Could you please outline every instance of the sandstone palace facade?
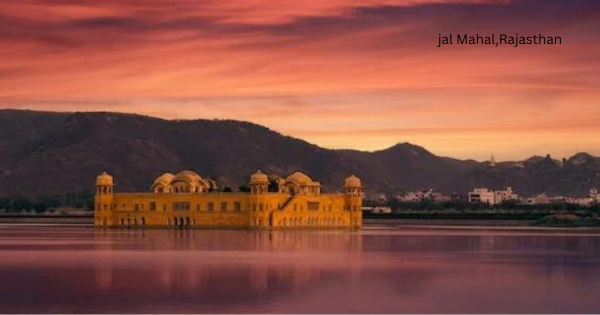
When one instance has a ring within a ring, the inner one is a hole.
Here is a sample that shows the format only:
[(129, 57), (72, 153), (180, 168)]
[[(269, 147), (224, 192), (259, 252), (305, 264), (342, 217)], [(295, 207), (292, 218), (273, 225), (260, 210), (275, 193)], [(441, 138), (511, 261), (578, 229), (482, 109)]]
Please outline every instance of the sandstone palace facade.
[(260, 171), (251, 175), (248, 185), (248, 192), (214, 192), (216, 186), (213, 180), (205, 179), (191, 171), (183, 171), (175, 175), (167, 173), (156, 179), (149, 193), (115, 193), (113, 177), (105, 173), (98, 176), (96, 180), (95, 211), (95, 227), (114, 227), (211, 228), (285, 229), (310, 228), (360, 228), (362, 224), (362, 208), (363, 188), (359, 178), (351, 176), (346, 179), (343, 186), (343, 193), (329, 194), (321, 193), (321, 184), (300, 172), (295, 172), (286, 178), (270, 177)]

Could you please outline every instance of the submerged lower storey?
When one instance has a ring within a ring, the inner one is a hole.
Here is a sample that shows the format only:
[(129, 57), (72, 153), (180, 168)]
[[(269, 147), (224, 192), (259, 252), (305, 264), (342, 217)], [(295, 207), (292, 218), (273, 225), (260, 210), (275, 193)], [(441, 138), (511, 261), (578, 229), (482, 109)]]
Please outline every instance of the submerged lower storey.
[(361, 196), (352, 196), (341, 194), (301, 195), (291, 195), (276, 193), (256, 195), (247, 193), (170, 195), (148, 194), (115, 194), (108, 198), (96, 197), (95, 227), (141, 228), (207, 228), (272, 229), (313, 228), (358, 228), (362, 226)]

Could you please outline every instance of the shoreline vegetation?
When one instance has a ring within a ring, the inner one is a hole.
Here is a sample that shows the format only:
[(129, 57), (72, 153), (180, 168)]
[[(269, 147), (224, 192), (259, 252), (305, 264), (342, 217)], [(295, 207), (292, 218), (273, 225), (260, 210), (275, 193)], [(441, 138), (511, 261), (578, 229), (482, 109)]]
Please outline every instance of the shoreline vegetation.
[(482, 225), (495, 225), (499, 224), (566, 227), (600, 227), (600, 205), (596, 203), (588, 206), (565, 203), (555, 203), (528, 205), (509, 200), (495, 205), (484, 203), (469, 203), (463, 200), (457, 200), (440, 203), (425, 199), (417, 202), (401, 202), (391, 198), (388, 202), (381, 203), (370, 200), (365, 200), (365, 206), (389, 208), (390, 213), (364, 213), (364, 219), (397, 220), (411, 220), (416, 220), (438, 222), (452, 221), (456, 223), (463, 222), (478, 222)]
[(0, 215), (8, 213), (13, 214), (27, 214), (32, 213), (40, 215), (53, 214), (67, 215), (74, 212), (90, 212), (93, 216), (94, 197), (93, 193), (89, 191), (82, 191), (80, 192), (46, 196), (40, 196), (32, 198), (26, 196), (6, 197), (0, 196)]
[(595, 227), (600, 228), (600, 221), (597, 216), (579, 215), (567, 213), (561, 214), (515, 215), (506, 214), (480, 215), (476, 214), (464, 215), (443, 215), (429, 214), (425, 215), (421, 214), (407, 215), (379, 214), (368, 214), (364, 215), (364, 225), (379, 224), (412, 225), (458, 226), (502, 226), (553, 227)]

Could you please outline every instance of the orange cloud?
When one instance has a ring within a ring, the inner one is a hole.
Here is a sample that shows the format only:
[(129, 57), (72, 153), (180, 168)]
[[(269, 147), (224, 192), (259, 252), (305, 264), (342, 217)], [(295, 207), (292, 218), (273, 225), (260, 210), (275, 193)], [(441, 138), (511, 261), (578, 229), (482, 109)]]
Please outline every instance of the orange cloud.
[[(577, 0), (569, 2), (521, 1), (364, 0), (304, 1), (299, 2), (239, 0), (233, 1), (139, 1), (31, 1), (3, 2), (0, 21), (0, 108), (12, 107), (51, 110), (108, 110), (143, 113), (169, 118), (229, 118), (253, 121), (324, 146), (375, 150), (406, 140), (424, 145), (435, 152), (460, 157), (486, 157), (492, 153), (512, 160), (542, 151), (566, 153), (585, 150), (600, 154), (594, 123), (600, 116), (597, 104), (600, 94), (600, 59), (599, 50), (600, 3), (589, 0)], [(500, 34), (544, 34), (563, 37), (564, 45), (511, 47), (461, 46), (436, 47), (439, 33)]]

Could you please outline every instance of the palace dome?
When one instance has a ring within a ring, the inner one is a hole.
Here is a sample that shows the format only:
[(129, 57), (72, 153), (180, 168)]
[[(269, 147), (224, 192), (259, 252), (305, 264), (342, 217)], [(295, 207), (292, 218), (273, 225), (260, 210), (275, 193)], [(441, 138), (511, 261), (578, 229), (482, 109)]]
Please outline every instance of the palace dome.
[(250, 178), (250, 183), (255, 184), (268, 184), (269, 180), (267, 175), (262, 172), (263, 171), (258, 170), (258, 171), (251, 175)]
[(301, 186), (305, 186), (309, 185), (313, 182), (311, 178), (305, 174), (297, 171), (290, 175), (286, 178), (286, 182), (290, 182), (288, 181), (294, 182), (299, 185)]
[(182, 181), (190, 183), (194, 183), (202, 180), (202, 178), (196, 173), (192, 171), (188, 170), (185, 170), (178, 173), (173, 177), (171, 182)]
[(170, 173), (164, 173), (155, 180), (153, 186), (159, 184), (166, 186), (170, 185), (170, 184), (175, 176), (176, 175), (174, 175)]
[(114, 185), (114, 181), (112, 176), (111, 176), (105, 172), (104, 172), (96, 177), (96, 185), (101, 185), (110, 186)]
[(354, 175), (349, 176), (351, 177), (346, 178), (344, 183), (344, 187), (354, 188), (358, 188), (362, 187), (362, 184), (360, 179)]

